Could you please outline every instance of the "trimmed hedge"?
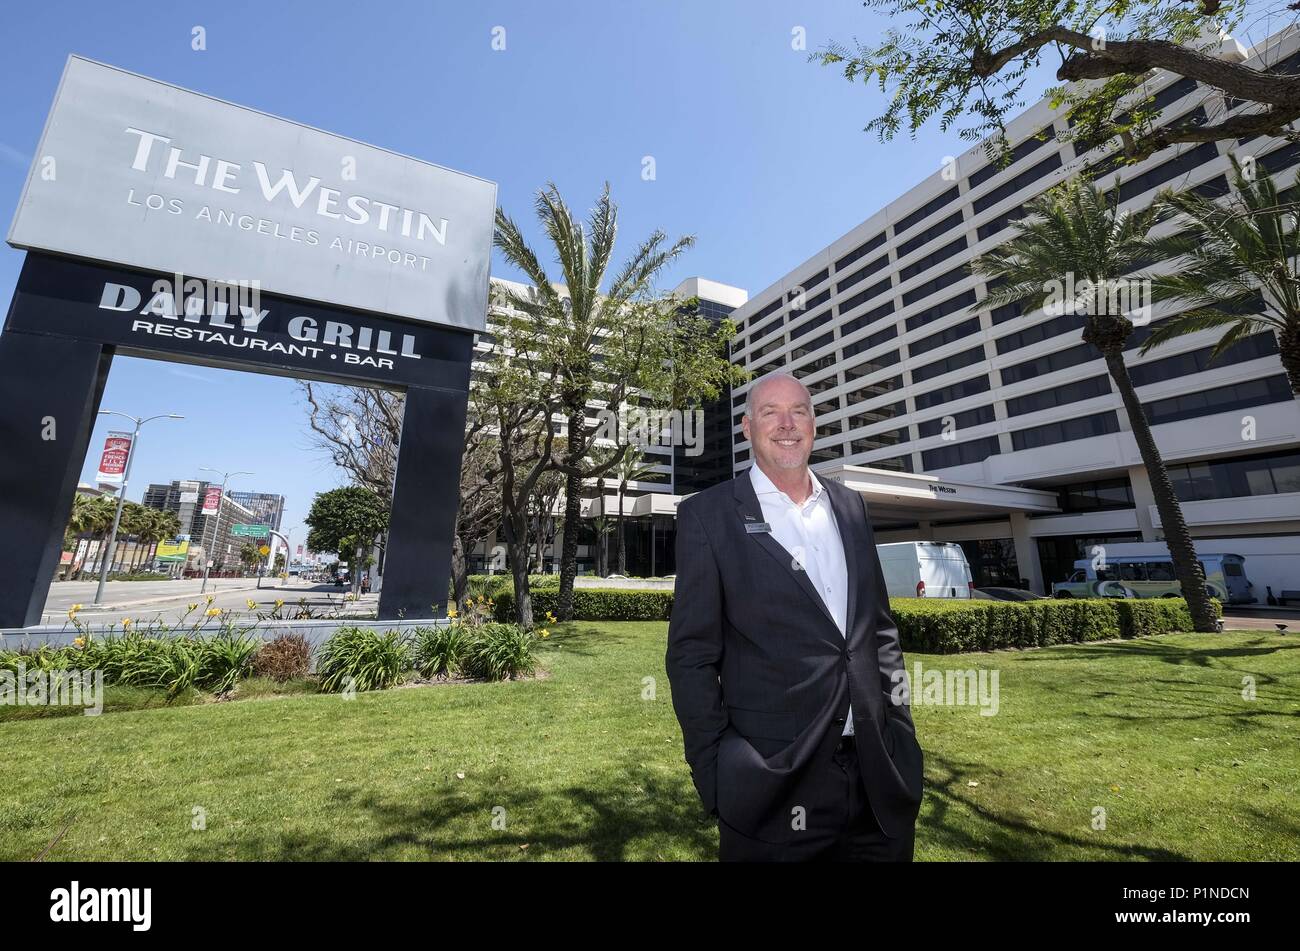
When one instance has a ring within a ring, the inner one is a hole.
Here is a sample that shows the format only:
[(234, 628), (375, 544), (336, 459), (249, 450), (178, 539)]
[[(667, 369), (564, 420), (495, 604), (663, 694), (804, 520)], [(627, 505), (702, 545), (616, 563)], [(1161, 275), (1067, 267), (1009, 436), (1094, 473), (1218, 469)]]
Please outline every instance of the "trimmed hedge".
[[(592, 621), (597, 620), (669, 620), (673, 601), (673, 592), (664, 590), (574, 588), (574, 620)], [(533, 614), (536, 619), (556, 610), (559, 598), (558, 586), (531, 590)], [(495, 597), (494, 616), (498, 621), (514, 621), (514, 597), (513, 590), (499, 592)]]
[[(1070, 599), (1016, 602), (898, 598), (891, 600), (891, 612), (899, 628), (903, 650), (931, 653), (953, 653), (1093, 641), (1118, 637), (1127, 638), (1192, 630), (1193, 624), (1184, 599), (1129, 600), (1125, 599)], [(1221, 606), (1215, 601), (1216, 613), (1221, 615)]]
[[(953, 653), (1042, 646), (1154, 635), (1194, 629), (1184, 599), (1057, 599), (1026, 602), (908, 598), (891, 598), (891, 612), (899, 628), (903, 650), (930, 653)], [(600, 589), (577, 588), (574, 592), (574, 619), (585, 621), (616, 620), (669, 620), (674, 592), (658, 590)], [(556, 609), (559, 591), (551, 587), (532, 590), (534, 618), (540, 618)], [(503, 591), (495, 597), (494, 617), (501, 622), (514, 620), (513, 591)], [(1221, 606), (1215, 601), (1216, 613), (1221, 616)]]

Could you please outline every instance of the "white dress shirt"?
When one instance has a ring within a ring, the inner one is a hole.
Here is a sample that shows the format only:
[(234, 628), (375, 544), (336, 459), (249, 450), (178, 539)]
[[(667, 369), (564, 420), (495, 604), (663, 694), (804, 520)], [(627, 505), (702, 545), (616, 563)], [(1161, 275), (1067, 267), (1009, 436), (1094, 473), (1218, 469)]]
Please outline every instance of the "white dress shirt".
[[(848, 592), (849, 580), (843, 544), (828, 495), (815, 475), (809, 470), (813, 493), (800, 505), (796, 504), (755, 464), (750, 467), (750, 478), (761, 507), (763, 519), (771, 528), (772, 537), (792, 555), (792, 568), (805, 571), (838, 627), (842, 636), (846, 636)], [(853, 735), (853, 715), (850, 707), (843, 734)]]

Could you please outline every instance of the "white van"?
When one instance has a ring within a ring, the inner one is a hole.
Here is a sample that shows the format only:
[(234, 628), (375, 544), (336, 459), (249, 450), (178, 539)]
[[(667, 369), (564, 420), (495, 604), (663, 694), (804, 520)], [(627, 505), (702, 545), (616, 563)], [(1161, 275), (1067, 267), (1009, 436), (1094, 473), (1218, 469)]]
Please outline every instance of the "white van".
[(963, 550), (958, 543), (920, 541), (876, 545), (889, 597), (916, 597), (968, 599), (973, 597), (973, 577)]

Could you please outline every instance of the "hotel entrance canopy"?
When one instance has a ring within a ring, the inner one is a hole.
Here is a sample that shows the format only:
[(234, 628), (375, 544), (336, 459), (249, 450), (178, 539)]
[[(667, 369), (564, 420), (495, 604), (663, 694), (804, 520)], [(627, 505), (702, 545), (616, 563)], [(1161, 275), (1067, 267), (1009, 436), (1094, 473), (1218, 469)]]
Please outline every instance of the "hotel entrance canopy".
[[(960, 482), (926, 474), (917, 474), (842, 464), (815, 470), (819, 479), (836, 481), (866, 497), (872, 524), (878, 528), (890, 528), (922, 522), (965, 521), (1005, 517), (1013, 513), (1052, 514), (1059, 512), (1056, 493), (1007, 485)], [(636, 518), (652, 515), (675, 515), (676, 505), (684, 497), (666, 493), (648, 493), (635, 498), (624, 497), (623, 517)], [(616, 495), (606, 495), (603, 508), (599, 499), (582, 501), (582, 518), (619, 514)]]
[(851, 465), (838, 465), (816, 470), (817, 478), (837, 481), (865, 497), (873, 526), (885, 528), (924, 521), (931, 522), (993, 518), (1019, 512), (1027, 514), (1050, 514), (1059, 512), (1056, 493), (1007, 485), (960, 482), (926, 474), (916, 474)]

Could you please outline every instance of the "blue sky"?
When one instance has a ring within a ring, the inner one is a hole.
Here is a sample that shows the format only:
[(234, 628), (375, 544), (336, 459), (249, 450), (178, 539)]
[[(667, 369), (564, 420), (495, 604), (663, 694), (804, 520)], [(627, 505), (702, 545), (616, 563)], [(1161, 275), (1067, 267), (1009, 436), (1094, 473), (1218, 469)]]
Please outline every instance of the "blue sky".
[[(696, 236), (698, 243), (665, 278), (666, 287), (695, 274), (757, 292), (936, 169), (944, 156), (965, 149), (955, 129), (943, 134), (935, 126), (884, 145), (861, 129), (882, 98), (792, 49), (792, 29), (803, 27), (809, 51), (830, 39), (875, 41), (886, 22), (854, 0), (625, 0), (598, 2), (313, 2), (47, 1), (4, 5), (0, 26), (10, 39), (0, 63), (0, 210), (11, 217), (65, 59), (72, 52), (496, 181), (499, 202), (520, 222), (530, 219), (532, 194), (553, 179), (573, 207), (585, 211), (607, 179), (621, 210), (620, 233), (623, 251), (654, 229)], [(102, 405), (138, 416), (175, 412), (188, 418), (150, 423), (140, 444), (128, 497), (138, 500), (148, 482), (200, 477), (199, 466), (256, 472), (231, 486), (286, 494), (288, 526), (301, 525), (314, 493), (342, 484), (342, 475), (310, 447), (296, 383), (274, 377), (118, 357)], [(21, 251), (0, 248), (0, 295), (8, 301), (21, 263)], [(92, 480), (104, 433), (116, 424), (97, 426), (82, 479)], [(206, 51), (190, 48), (195, 25), (206, 30)], [(642, 180), (643, 157), (655, 158), (656, 180)], [(492, 49), (493, 27), (505, 27), (505, 51)], [(492, 273), (513, 277), (497, 260)]]

